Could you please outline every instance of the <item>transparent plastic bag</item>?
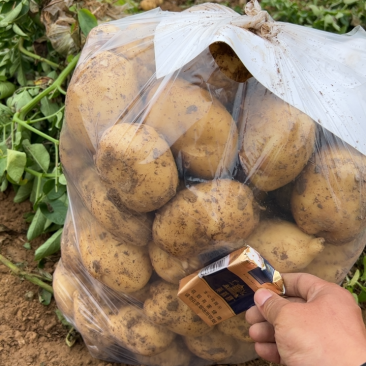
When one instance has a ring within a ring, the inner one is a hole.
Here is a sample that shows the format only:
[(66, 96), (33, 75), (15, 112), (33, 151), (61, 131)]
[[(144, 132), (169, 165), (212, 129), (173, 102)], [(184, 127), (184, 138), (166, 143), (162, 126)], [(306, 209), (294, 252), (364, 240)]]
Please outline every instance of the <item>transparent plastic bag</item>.
[[(360, 134), (357, 143), (353, 144), (356, 129), (352, 129), (361, 115), (364, 132), (366, 104), (361, 92), (366, 84), (346, 85), (344, 75), (363, 75), (359, 68), (366, 56), (359, 49), (356, 62), (339, 68), (340, 76), (334, 83), (341, 93), (333, 95), (333, 102), (319, 102), (328, 91), (317, 86), (333, 77), (331, 68), (322, 79), (317, 68), (293, 79), (288, 67), (293, 67), (294, 53), (301, 54), (311, 41), (294, 44), (285, 56), (282, 48), (266, 38), (276, 26), (285, 30), (296, 26), (275, 23), (251, 1), (247, 17), (241, 17), (227, 8), (212, 4), (203, 4), (180, 14), (156, 10), (97, 27), (90, 34), (68, 89), (60, 149), (61, 159), (68, 182), (70, 205), (61, 246), (62, 258), (54, 278), (56, 302), (65, 316), (79, 331), (93, 356), (107, 361), (134, 364), (178, 366), (240, 363), (256, 358), (243, 312), (211, 328), (177, 297), (179, 280), (248, 243), (281, 272), (307, 272), (339, 284), (357, 259), (366, 244), (366, 177), (365, 136)], [(350, 49), (366, 42), (361, 29), (347, 37), (296, 27), (298, 34), (314, 35), (313, 53), (319, 38), (338, 43), (337, 54), (344, 62)], [(348, 111), (354, 118), (332, 118), (345, 103), (340, 94), (360, 104), (349, 106)], [(228, 40), (243, 33), (247, 42), (239, 53)], [(269, 68), (278, 57), (282, 60), (279, 67), (284, 79), (280, 81)], [(313, 63), (326, 69), (328, 60), (323, 52)], [(161, 39), (176, 40), (170, 50), (161, 48)], [(267, 53), (263, 53), (258, 44), (267, 45)], [(313, 116), (324, 115), (321, 125)], [(191, 31), (183, 27), (191, 19)], [(211, 21), (205, 33), (202, 24)], [(178, 43), (179, 24), (183, 38)], [(314, 90), (307, 87), (315, 78)], [(211, 37), (218, 34), (228, 42)]]

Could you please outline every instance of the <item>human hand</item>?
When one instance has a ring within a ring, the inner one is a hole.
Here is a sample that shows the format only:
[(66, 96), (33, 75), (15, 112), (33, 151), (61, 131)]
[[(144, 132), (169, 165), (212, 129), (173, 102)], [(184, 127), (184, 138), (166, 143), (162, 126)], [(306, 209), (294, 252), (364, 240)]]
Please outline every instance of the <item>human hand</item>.
[(246, 316), (247, 321), (252, 325), (249, 331), (251, 338), (256, 342), (255, 349), (259, 356), (271, 362), (282, 363), (288, 366), (359, 366), (366, 362), (366, 332), (362, 317), (361, 310), (350, 293), (336, 284), (329, 283), (309, 274), (302, 274), (288, 273), (282, 275), (285, 283), (287, 298), (281, 297), (271, 291), (263, 289), (256, 291), (254, 298), (256, 305), (247, 311)]

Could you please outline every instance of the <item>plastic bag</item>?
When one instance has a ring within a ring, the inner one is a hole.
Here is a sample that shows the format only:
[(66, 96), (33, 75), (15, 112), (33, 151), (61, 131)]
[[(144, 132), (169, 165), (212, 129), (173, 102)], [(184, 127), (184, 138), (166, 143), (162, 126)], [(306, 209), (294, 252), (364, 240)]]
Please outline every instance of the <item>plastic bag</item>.
[[(366, 36), (360, 27), (346, 37), (275, 22), (252, 1), (246, 8), (248, 16), (243, 17), (220, 5), (203, 4), (178, 14), (156, 10), (100, 26), (91, 31), (68, 90), (60, 150), (62, 165), (67, 178), (70, 203), (68, 217), (62, 239), (62, 258), (54, 278), (56, 302), (65, 316), (81, 333), (93, 356), (112, 362), (166, 366), (241, 363), (256, 358), (244, 312), (211, 328), (176, 296), (180, 279), (248, 244), (257, 250), (280, 272), (310, 272), (332, 282), (340, 283), (362, 251), (366, 241), (366, 190), (365, 123), (366, 119), (365, 84)], [(206, 301), (200, 305), (210, 312), (210, 303)]]

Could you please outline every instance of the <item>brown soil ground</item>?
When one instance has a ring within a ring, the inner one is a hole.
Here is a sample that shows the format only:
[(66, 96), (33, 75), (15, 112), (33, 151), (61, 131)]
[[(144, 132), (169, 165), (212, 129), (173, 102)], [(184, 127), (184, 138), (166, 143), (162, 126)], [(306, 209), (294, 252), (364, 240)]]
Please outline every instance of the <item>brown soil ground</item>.
[[(5, 265), (0, 264), (0, 366), (107, 366), (118, 365), (94, 359), (89, 353), (81, 338), (71, 349), (66, 345), (65, 340), (68, 330), (58, 319), (55, 312), (57, 308), (54, 299), (48, 307), (40, 303), (38, 297), (39, 288), (31, 283), (13, 275)], [(23, 218), (23, 214), (32, 211), (29, 201), (18, 204), (13, 203), (14, 192), (8, 191), (0, 194), (0, 253), (25, 271), (30, 272), (36, 270), (37, 263), (33, 261), (34, 251), (46, 238), (41, 238), (32, 242), (32, 249), (28, 250), (23, 247), (27, 240), (26, 235), (27, 225)], [(47, 261), (44, 270), (52, 274), (58, 261), (58, 256), (53, 256)], [(244, 364), (241, 366), (265, 366), (274, 365), (261, 360), (255, 360)]]

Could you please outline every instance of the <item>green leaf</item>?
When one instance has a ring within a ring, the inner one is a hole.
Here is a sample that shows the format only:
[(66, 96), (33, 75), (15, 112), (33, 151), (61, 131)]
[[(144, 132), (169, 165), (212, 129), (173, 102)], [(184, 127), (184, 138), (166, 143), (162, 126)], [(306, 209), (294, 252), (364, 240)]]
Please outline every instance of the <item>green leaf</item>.
[(365, 302), (366, 302), (366, 291), (362, 290), (360, 294), (358, 296), (358, 300), (360, 303)]
[(358, 298), (358, 296), (354, 293), (352, 293), (352, 295), (354, 298), (357, 304), (359, 303)]
[(51, 293), (44, 289), (42, 289), (39, 295), (39, 300), (42, 304), (47, 306), (48, 305), (51, 303), (52, 295)]
[(343, 0), (344, 4), (349, 5), (353, 4), (358, 2), (360, 0)]
[(69, 7), (69, 11), (72, 12), (76, 13), (77, 11), (76, 5), (71, 5), (73, 6)]
[(349, 282), (348, 285), (352, 287), (354, 286), (359, 279), (360, 277), (360, 271), (357, 269), (353, 277)]
[(8, 187), (8, 180), (6, 179), (4, 179), (1, 184), (0, 189), (1, 192), (4, 192)]
[(67, 321), (59, 309), (56, 309), (55, 312), (57, 316), (57, 317), (62, 324), (62, 325), (70, 327), (72, 327), (72, 324)]
[(62, 229), (59, 229), (58, 231), (53, 234), (50, 238), (35, 251), (35, 260), (40, 260), (46, 257), (59, 251), (60, 249), (60, 245), (61, 239)]
[(0, 99), (8, 98), (10, 96), (14, 93), (16, 88), (14, 84), (10, 82), (6, 81), (2, 82), (0, 82)]
[(67, 185), (67, 183), (66, 178), (64, 174), (61, 174), (59, 178), (59, 183), (63, 185)]
[(26, 86), (28, 81), (26, 77), (24, 68), (24, 64), (22, 60), (22, 57), (20, 57), (19, 68), (18, 66), (17, 73), (17, 79), (18, 83), (22, 86)]
[(47, 202), (40, 202), (39, 207), (44, 216), (51, 221), (56, 224), (62, 225), (64, 224), (67, 212), (67, 205), (59, 199), (58, 200)]
[(45, 173), (47, 173), (50, 163), (50, 157), (49, 153), (43, 144), (30, 144), (29, 140), (24, 140), (22, 144), (25, 150), (28, 154), (38, 165), (43, 171)]
[(26, 89), (23, 91), (14, 95), (12, 103), (12, 107), (18, 112), (21, 108), (31, 101), (32, 101), (32, 97), (31, 96)]
[[(60, 108), (58, 104), (53, 102), (51, 102), (47, 99), (49, 98), (44, 97), (41, 101), (41, 111), (45, 117), (56, 113), (59, 109)], [(53, 118), (47, 119), (51, 122), (55, 120), (55, 117), (51, 117)]]
[(7, 146), (5, 141), (4, 141), (0, 143), (0, 178), (3, 176), (6, 170), (7, 162)]
[(18, 35), (23, 37), (27, 37), (27, 36), (15, 22), (13, 25), (13, 31)]
[(47, 198), (52, 201), (57, 199), (61, 197), (66, 191), (66, 186), (62, 185), (58, 185), (57, 187), (57, 191), (56, 192), (55, 181), (56, 180), (50, 179), (45, 184), (43, 188), (43, 191)]
[(12, 180), (18, 183), (20, 180), (24, 172), (24, 169), (26, 165), (26, 153), (17, 151), (9, 149), (7, 151), (7, 165), (6, 169), (8, 174)]
[(55, 117), (57, 118), (56, 122), (55, 124), (56, 128), (60, 129), (62, 128), (63, 120), (63, 115), (62, 111), (61, 111), (57, 113)]
[(29, 242), (25, 243), (23, 246), (25, 249), (30, 250), (31, 248), (31, 246)]
[(20, 203), (28, 199), (31, 193), (33, 185), (33, 183), (31, 180), (29, 183), (29, 181), (24, 185), (20, 186), (13, 200), (16, 203)]
[(44, 229), (45, 224), (47, 220), (45, 216), (44, 216), (39, 208), (38, 208), (34, 217), (29, 227), (27, 234), (27, 238), (28, 240), (32, 240), (42, 234)]
[(0, 22), (0, 27), (5, 27), (10, 23), (16, 19), (21, 12), (23, 5), (23, 4), (21, 1), (17, 6), (8, 13), (7, 14)]
[(92, 29), (98, 25), (97, 19), (96, 18), (89, 10), (85, 9), (80, 9), (82, 10), (78, 10), (78, 21), (81, 29), (85, 36), (87, 36), (91, 30)]

